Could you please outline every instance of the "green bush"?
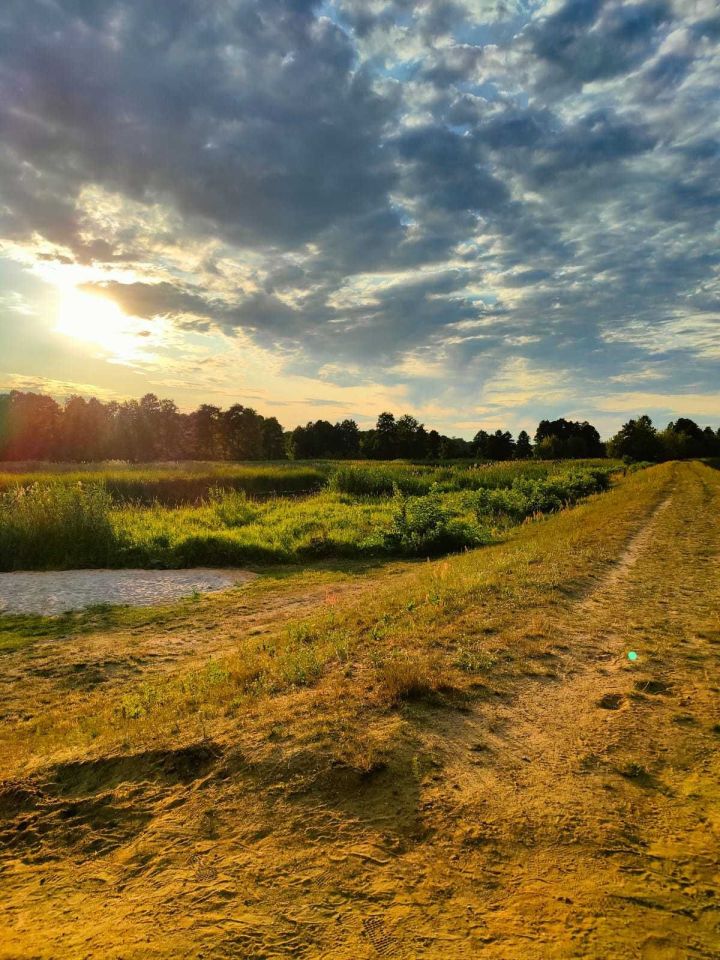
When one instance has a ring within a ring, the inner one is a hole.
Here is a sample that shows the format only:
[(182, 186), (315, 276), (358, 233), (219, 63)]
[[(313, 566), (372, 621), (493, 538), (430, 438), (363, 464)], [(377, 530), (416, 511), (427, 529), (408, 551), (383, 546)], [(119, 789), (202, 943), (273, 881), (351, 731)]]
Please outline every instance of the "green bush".
[(396, 466), (384, 465), (341, 466), (330, 475), (329, 488), (334, 491), (348, 494), (366, 496), (390, 496), (396, 487), (406, 494), (422, 495), (428, 492), (434, 481), (433, 473), (419, 469), (413, 470), (402, 464)]
[(437, 494), (408, 498), (397, 488), (395, 494), (395, 510), (391, 529), (385, 536), (386, 547), (392, 552), (424, 556), (440, 554), (479, 545), (488, 539), (477, 527), (453, 518), (443, 506)]
[(110, 519), (111, 498), (102, 485), (77, 483), (73, 485), (60, 484), (20, 486), (0, 494), (0, 569), (5, 570), (107, 566), (114, 558), (118, 544)]
[(504, 518), (512, 522), (519, 522), (528, 517), (557, 511), (566, 505), (570, 505), (592, 494), (606, 490), (610, 484), (610, 468), (600, 467), (553, 474), (544, 479), (522, 476), (516, 477), (509, 489), (481, 489), (473, 496), (472, 505), (479, 520), (489, 517)]

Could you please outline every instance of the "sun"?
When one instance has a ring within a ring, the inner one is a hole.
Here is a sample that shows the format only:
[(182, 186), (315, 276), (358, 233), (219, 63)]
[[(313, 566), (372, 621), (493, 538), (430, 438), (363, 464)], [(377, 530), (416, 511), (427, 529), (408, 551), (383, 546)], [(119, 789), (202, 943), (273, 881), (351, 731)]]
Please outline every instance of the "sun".
[(125, 315), (118, 305), (107, 298), (84, 292), (73, 286), (61, 290), (60, 299), (55, 328), (57, 332), (100, 349), (104, 354), (108, 354), (119, 360), (130, 360), (138, 352), (142, 335), (138, 328), (138, 321)]

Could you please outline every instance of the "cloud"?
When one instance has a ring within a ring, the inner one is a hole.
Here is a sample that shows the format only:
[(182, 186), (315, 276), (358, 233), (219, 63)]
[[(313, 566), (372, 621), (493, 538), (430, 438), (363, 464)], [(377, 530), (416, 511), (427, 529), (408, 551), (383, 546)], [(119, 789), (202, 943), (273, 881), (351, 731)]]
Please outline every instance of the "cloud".
[(47, 394), (61, 401), (71, 396), (76, 395), (87, 397), (93, 396), (105, 401), (126, 399), (125, 396), (97, 384), (82, 383), (39, 376), (16, 374), (0, 374), (0, 392), (15, 390), (23, 392), (35, 392)]
[(82, 290), (107, 296), (115, 302), (129, 315), (147, 319), (159, 316), (184, 316), (190, 314), (197, 318), (209, 319), (210, 303), (202, 297), (167, 282), (153, 283), (123, 283), (114, 281), (84, 283), (80, 286)]
[(637, 391), (617, 394), (610, 397), (595, 398), (595, 406), (599, 410), (630, 415), (637, 414), (641, 411), (655, 414), (663, 413), (669, 418), (683, 415), (717, 421), (720, 416), (720, 392), (697, 394), (654, 393)]
[(524, 32), (523, 41), (529, 53), (540, 67), (535, 83), (543, 89), (556, 86), (571, 88), (629, 73), (650, 56), (657, 45), (662, 26), (673, 20), (669, 5), (662, 0), (628, 3), (617, 0), (569, 0), (547, 15), (540, 15)]
[(714, 107), (720, 70), (720, 27), (714, 4), (676, 0), (487, 0), (326, 0), (242, 0), (212, 5), (200, 0), (150, 5), (134, 0), (95, 5), (78, 0), (41, 4), (7, 0), (0, 11), (0, 124), (0, 244), (8, 257), (70, 274), (116, 301), (129, 316), (165, 318), (178, 332), (171, 348), (194, 361), (191, 338), (211, 332), (274, 357), (287, 374), (318, 382), (372, 382), (426, 407), (461, 417), (463, 402), (500, 414), (573, 402), (636, 382), (663, 360), (663, 386), (674, 397), (710, 391), (717, 378), (720, 291), (716, 231), (720, 213), (720, 120)]

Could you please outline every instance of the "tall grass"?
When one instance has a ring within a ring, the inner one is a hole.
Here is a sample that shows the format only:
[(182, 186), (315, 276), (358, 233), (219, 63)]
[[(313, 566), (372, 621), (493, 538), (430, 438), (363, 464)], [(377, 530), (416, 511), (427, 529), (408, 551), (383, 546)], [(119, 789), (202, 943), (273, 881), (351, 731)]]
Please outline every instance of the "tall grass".
[(50, 485), (37, 483), (27, 487), (17, 487), (0, 495), (0, 569), (7, 571), (23, 569), (104, 566), (111, 562), (117, 554), (117, 538), (111, 519), (111, 499), (104, 487), (94, 484)]
[(330, 475), (328, 483), (330, 489), (351, 495), (390, 496), (396, 488), (406, 495), (425, 495), (431, 492), (446, 493), (455, 491), (510, 488), (518, 478), (541, 480), (559, 473), (563, 474), (572, 469), (576, 472), (588, 469), (610, 471), (618, 469), (619, 461), (586, 460), (574, 462), (570, 469), (568, 461), (518, 461), (489, 464), (471, 464), (438, 466), (420, 465), (404, 462), (379, 463), (357, 462), (339, 465)]
[[(268, 563), (291, 563), (322, 559), (363, 559), (402, 556), (426, 557), (459, 551), (491, 541), (491, 527), (501, 530), (534, 515), (552, 512), (608, 486), (608, 467), (557, 472), (553, 465), (515, 464), (476, 469), (477, 479), (506, 486), (470, 488), (462, 486), (466, 471), (419, 469), (406, 464), (360, 466), (355, 464), (336, 472), (330, 488), (308, 496), (252, 499), (244, 492), (214, 484), (201, 502), (192, 506), (168, 506), (161, 503), (117, 503), (104, 484), (65, 481), (17, 486), (0, 495), (0, 570), (104, 566), (177, 568), (199, 565), (239, 566)], [(391, 486), (392, 497), (379, 493), (386, 478), (404, 475), (406, 483)], [(360, 477), (362, 493), (337, 490), (350, 478), (350, 486)]]
[(392, 495), (395, 489), (399, 489), (403, 494), (426, 495), (435, 481), (436, 471), (431, 468), (414, 466), (406, 463), (392, 464), (381, 464), (373, 463), (359, 464), (341, 464), (330, 476), (328, 484), (331, 490), (342, 493), (359, 496), (374, 496), (378, 497)]
[[(568, 468), (567, 462), (523, 461), (489, 464), (458, 464), (432, 465), (398, 461), (379, 463), (375, 461), (310, 461), (299, 463), (282, 461), (257, 463), (199, 462), (141, 464), (134, 465), (123, 463), (31, 465), (27, 464), (4, 464), (0, 477), (0, 492), (37, 483), (47, 485), (102, 484), (115, 503), (160, 504), (171, 506), (199, 504), (210, 496), (213, 490), (243, 492), (253, 498), (309, 494), (327, 487), (336, 492), (360, 496), (392, 496), (395, 486), (407, 495), (424, 495), (434, 489), (438, 492), (508, 488), (518, 476), (541, 479)], [(574, 464), (580, 469), (597, 465), (618, 466), (618, 461), (578, 461)]]
[(132, 502), (147, 505), (157, 502), (170, 506), (198, 503), (207, 497), (213, 489), (241, 491), (250, 495), (265, 496), (276, 494), (296, 495), (320, 490), (326, 483), (330, 467), (321, 465), (264, 464), (257, 465), (211, 464), (174, 465), (168, 464), (131, 467), (124, 465), (90, 465), (85, 469), (72, 468), (19, 473), (11, 471), (0, 473), (0, 490), (10, 490), (18, 486), (30, 486), (34, 484), (71, 486), (78, 483), (101, 483), (115, 502), (122, 503)]

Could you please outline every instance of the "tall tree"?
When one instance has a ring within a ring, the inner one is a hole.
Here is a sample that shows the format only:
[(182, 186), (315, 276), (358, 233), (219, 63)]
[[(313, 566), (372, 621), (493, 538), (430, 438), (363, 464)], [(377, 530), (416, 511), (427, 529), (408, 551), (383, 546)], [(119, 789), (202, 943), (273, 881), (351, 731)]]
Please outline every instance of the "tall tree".
[(515, 457), (522, 460), (531, 458), (533, 453), (531, 441), (529, 434), (525, 430), (521, 430), (518, 435), (515, 448)]
[(498, 429), (492, 435), (481, 429), (474, 437), (475, 455), (482, 459), (504, 461), (512, 458), (515, 450), (515, 443), (510, 432)]
[(275, 417), (265, 418), (262, 425), (262, 435), (263, 459), (277, 460), (286, 459), (287, 455), (285, 436), (281, 425)]
[(61, 410), (57, 403), (50, 397), (30, 392), (13, 391), (4, 396), (0, 412), (0, 455), (1, 459), (17, 461), (53, 459), (60, 441)]
[(193, 458), (204, 460), (223, 459), (225, 454), (222, 426), (222, 413), (219, 407), (203, 403), (191, 416), (191, 424), (193, 444)]
[(339, 451), (338, 455), (347, 458), (355, 458), (359, 456), (360, 450), (360, 432), (357, 423), (351, 419), (346, 419), (335, 426), (339, 437)]
[(658, 461), (664, 458), (663, 445), (650, 417), (645, 414), (636, 419), (631, 419), (622, 426), (620, 430), (608, 443), (608, 452), (610, 456), (624, 458), (637, 461)]
[(542, 459), (586, 458), (604, 456), (605, 451), (598, 430), (588, 422), (567, 421), (564, 417), (552, 421), (544, 420), (540, 421), (535, 436), (535, 456)]
[(234, 460), (259, 459), (264, 456), (264, 446), (263, 419), (253, 408), (247, 408), (240, 404), (236, 404), (220, 415), (220, 430), (223, 440), (223, 445), (227, 458)]

